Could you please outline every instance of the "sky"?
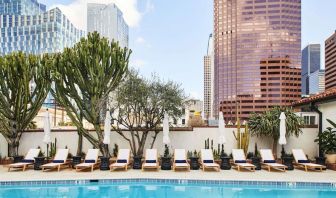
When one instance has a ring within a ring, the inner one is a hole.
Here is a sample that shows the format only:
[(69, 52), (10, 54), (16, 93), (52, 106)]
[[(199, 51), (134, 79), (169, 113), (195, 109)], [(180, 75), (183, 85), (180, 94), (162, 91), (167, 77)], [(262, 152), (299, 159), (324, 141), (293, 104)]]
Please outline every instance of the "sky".
[[(180, 84), (185, 91), (187, 96), (203, 100), (203, 57), (206, 53), (208, 37), (213, 28), (213, 0), (39, 0), (39, 2), (46, 4), (48, 9), (58, 6), (70, 20), (78, 27), (85, 30), (86, 28), (86, 2), (107, 3), (115, 2), (124, 14), (125, 19), (130, 27), (129, 34), (129, 46), (133, 51), (131, 57), (130, 66), (138, 69), (140, 73), (147, 77), (155, 73), (165, 80), (172, 80)], [(323, 50), (324, 46), (324, 42), (336, 29), (336, 0), (302, 0), (302, 48), (309, 44), (317, 43), (321, 44), (321, 49)], [(324, 51), (322, 51), (321, 61), (322, 68), (324, 66)]]

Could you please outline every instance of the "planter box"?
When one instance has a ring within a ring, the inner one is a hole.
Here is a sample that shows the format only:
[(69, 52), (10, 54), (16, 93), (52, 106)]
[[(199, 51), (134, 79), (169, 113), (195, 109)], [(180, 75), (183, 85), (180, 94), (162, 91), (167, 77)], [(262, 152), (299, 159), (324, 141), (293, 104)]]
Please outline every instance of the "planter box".
[(336, 163), (327, 163), (326, 165), (327, 169), (330, 169), (336, 171)]
[(13, 163), (13, 160), (11, 159), (0, 159), (0, 164), (3, 165), (7, 165)]

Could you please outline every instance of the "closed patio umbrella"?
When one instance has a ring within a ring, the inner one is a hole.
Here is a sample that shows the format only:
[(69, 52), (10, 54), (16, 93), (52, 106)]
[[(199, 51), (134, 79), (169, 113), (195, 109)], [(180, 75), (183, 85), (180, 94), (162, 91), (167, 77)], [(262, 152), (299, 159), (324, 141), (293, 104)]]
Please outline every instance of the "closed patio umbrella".
[(110, 144), (110, 140), (111, 124), (111, 117), (109, 109), (106, 113), (106, 115), (104, 123), (104, 136), (103, 143), (106, 144)]
[(286, 140), (286, 117), (284, 112), (281, 112), (281, 114), (279, 118), (280, 120), (280, 131), (279, 144), (281, 145), (285, 145), (287, 143)]
[(47, 112), (46, 110), (44, 117), (44, 123), (43, 121), (44, 127), (44, 133), (43, 142), (47, 144), (47, 157), (48, 159), (48, 149), (49, 145), (48, 145), (51, 141), (51, 137), (50, 135), (51, 131), (50, 124), (50, 116), (47, 108)]
[(163, 125), (163, 144), (168, 144), (170, 143), (169, 132), (169, 117), (167, 113), (164, 114)]
[(225, 124), (222, 112), (219, 113), (218, 129), (219, 135), (218, 133), (219, 137), (219, 144), (224, 144), (226, 143), (225, 132)]

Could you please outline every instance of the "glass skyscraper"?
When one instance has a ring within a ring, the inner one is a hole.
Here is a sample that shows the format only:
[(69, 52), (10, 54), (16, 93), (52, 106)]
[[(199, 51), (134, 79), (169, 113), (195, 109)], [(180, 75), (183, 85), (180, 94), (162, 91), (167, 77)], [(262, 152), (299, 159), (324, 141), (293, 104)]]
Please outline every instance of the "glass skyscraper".
[[(17, 51), (22, 51), (26, 53), (39, 54), (61, 52), (66, 47), (71, 47), (80, 40), (81, 37), (85, 36), (85, 32), (78, 29), (73, 25), (61, 11), (59, 8), (56, 8), (46, 11), (46, 6), (36, 1), (38, 0), (0, 0), (0, 29), (1, 33), (0, 38), (0, 56), (8, 54)], [(44, 104), (49, 106), (55, 101), (51, 94), (48, 94)]]
[(91, 32), (96, 31), (100, 33), (103, 36), (107, 38), (111, 41), (113, 40), (118, 41), (121, 47), (128, 47), (129, 37), (129, 28), (125, 21), (124, 22), (123, 14), (116, 5), (112, 3), (107, 5), (104, 4), (88, 3), (87, 8), (87, 32)]
[(0, 27), (1, 31), (0, 44), (0, 55), (4, 55), (16, 51), (24, 51), (22, 52), (37, 54), (61, 52), (66, 47), (70, 47), (79, 41), (81, 37), (85, 35), (85, 32), (77, 29), (67, 18), (61, 11), (59, 8), (56, 8), (46, 11), (46, 6), (37, 2), (36, 0), (0, 0)]
[[(310, 91), (311, 84), (308, 82), (312, 81), (309, 79), (312, 73), (316, 72), (316, 71), (320, 70), (320, 44), (311, 44), (307, 46), (302, 50), (302, 72), (301, 77), (302, 81), (301, 86), (303, 96), (304, 95), (308, 95), (313, 92)], [(314, 86), (318, 86), (316, 85), (311, 85)], [(313, 89), (316, 90), (316, 89), (317, 88)]]
[(301, 64), (301, 0), (214, 0), (214, 44), (215, 76), (214, 83), (215, 95), (214, 100), (215, 110), (223, 112), (226, 120), (235, 120), (236, 116), (246, 120), (252, 112), (261, 112), (274, 106), (282, 105), (289, 105), (294, 101), (300, 99), (301, 93), (301, 76), (300, 72)]

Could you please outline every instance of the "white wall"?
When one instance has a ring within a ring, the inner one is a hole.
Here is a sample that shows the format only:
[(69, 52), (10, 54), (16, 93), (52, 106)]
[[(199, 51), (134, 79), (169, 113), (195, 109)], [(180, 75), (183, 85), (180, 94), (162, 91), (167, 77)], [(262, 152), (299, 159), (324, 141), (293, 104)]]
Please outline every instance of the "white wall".
[(332, 127), (331, 126), (327, 121), (326, 119), (329, 119), (333, 121), (334, 122), (336, 122), (336, 101), (334, 102), (324, 103), (319, 105), (319, 109), (322, 113), (322, 121), (323, 121), (322, 125), (322, 129), (324, 130), (328, 127)]
[[(170, 132), (171, 145), (170, 146), (172, 149), (177, 148), (184, 148), (187, 150), (199, 150), (203, 148), (205, 139), (209, 138), (214, 140), (214, 149), (217, 149), (217, 136), (218, 138), (217, 128), (194, 128), (194, 131), (174, 131)], [(302, 135), (299, 138), (293, 137), (288, 138), (285, 147), (286, 151), (290, 152), (292, 148), (302, 148), (311, 159), (316, 156), (318, 152), (318, 148), (317, 144), (313, 142), (316, 137), (318, 132), (318, 128), (305, 128)], [(43, 136), (43, 132), (33, 132), (29, 133), (23, 133), (19, 149), (19, 154), (25, 154), (29, 148), (36, 148), (37, 146), (41, 146), (41, 148), (45, 153), (46, 149), (46, 145), (42, 142)], [(72, 154), (76, 154), (78, 136), (76, 132), (52, 132), (51, 135), (53, 142), (55, 137), (57, 138), (57, 147), (60, 148), (67, 146)], [(250, 142), (249, 151), (254, 152), (254, 143), (257, 142), (259, 149), (264, 148), (272, 148), (272, 140), (265, 138), (257, 138), (253, 137)], [(232, 132), (237, 130), (232, 128), (226, 128), (226, 136), (227, 142), (225, 145), (225, 149), (226, 153), (230, 154), (232, 148), (236, 148), (237, 144)], [(115, 132), (112, 132), (111, 137), (110, 151), (112, 152), (112, 150), (114, 143), (118, 144), (119, 148), (129, 148), (128, 144), (120, 135)], [(160, 133), (157, 138), (154, 148), (157, 148), (160, 154), (163, 154), (162, 133)], [(3, 156), (7, 155), (7, 144), (2, 136), (0, 134), (0, 152)], [(92, 147), (88, 141), (84, 139), (83, 149), (85, 153), (87, 149)], [(148, 137), (146, 148), (148, 149), (152, 133)], [(280, 146), (278, 148), (278, 154), (281, 150)]]

